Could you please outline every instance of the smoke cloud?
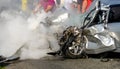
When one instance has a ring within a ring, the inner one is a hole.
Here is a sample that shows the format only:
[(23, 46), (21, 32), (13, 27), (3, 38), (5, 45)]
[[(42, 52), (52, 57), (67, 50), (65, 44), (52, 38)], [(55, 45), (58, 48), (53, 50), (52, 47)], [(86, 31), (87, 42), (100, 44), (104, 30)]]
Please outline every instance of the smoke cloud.
[[(44, 23), (44, 19), (43, 18), (47, 15), (44, 13), (40, 14), (40, 16), (31, 14), (29, 15), (21, 11), (21, 1), (19, 0), (0, 0), (0, 33), (1, 31), (0, 38), (0, 56), (9, 57), (16, 55), (16, 54), (20, 56), (20, 59), (39, 59), (43, 57), (48, 56), (46, 53), (48, 52), (57, 51), (59, 48), (58, 41), (56, 36), (56, 32), (59, 36), (59, 33), (62, 33), (64, 29), (68, 26), (72, 25), (76, 25), (76, 26), (80, 25), (79, 22), (79, 20), (77, 21), (71, 18), (70, 21), (68, 18), (63, 24), (63, 22), (55, 24), (48, 25), (43, 23), (38, 23), (42, 20)], [(54, 16), (53, 19), (57, 17), (58, 15), (66, 11), (60, 11), (60, 9), (59, 9), (53, 14), (57, 16)], [(32, 3), (33, 0), (27, 0), (31, 2), (28, 3)], [(78, 19), (78, 17), (76, 17), (73, 13), (74, 17), (72, 17)], [(36, 16), (40, 17), (37, 20)], [(33, 6), (33, 4), (31, 4), (31, 9)]]
[[(59, 47), (56, 36), (53, 34), (57, 31), (58, 33), (58, 30), (56, 30), (60, 27), (58, 26), (45, 26), (45, 25), (41, 23), (40, 25), (40, 22), (37, 28), (35, 24), (34, 26), (33, 24), (37, 22), (36, 19), (33, 19), (33, 16), (31, 17), (25, 18), (27, 17), (21, 16), (23, 15), (19, 12), (11, 10), (4, 10), (6, 11), (2, 11), (0, 15), (0, 23), (1, 21), (0, 26), (1, 26), (0, 29), (1, 32), (0, 37), (0, 55), (5, 56), (3, 57), (8, 57), (12, 56), (18, 51), (20, 51), (20, 55), (19, 53), (21, 59), (38, 59), (42, 57), (47, 56), (46, 52), (56, 51), (60, 48)], [(29, 23), (29, 20), (28, 22), (29, 18), (31, 19)], [(31, 27), (31, 23), (33, 23), (32, 25), (32, 26)]]

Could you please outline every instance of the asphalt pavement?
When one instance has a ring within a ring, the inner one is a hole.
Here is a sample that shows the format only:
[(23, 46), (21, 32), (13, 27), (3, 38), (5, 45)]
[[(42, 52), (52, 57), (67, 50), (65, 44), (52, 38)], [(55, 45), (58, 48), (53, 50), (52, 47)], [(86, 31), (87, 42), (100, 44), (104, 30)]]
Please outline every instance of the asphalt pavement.
[(83, 59), (66, 59), (55, 57), (45, 57), (45, 58), (37, 60), (29, 60), (17, 61), (5, 67), (5, 69), (120, 69), (120, 60), (118, 59), (111, 59), (110, 61), (106, 62), (101, 62), (100, 59), (96, 58), (92, 58), (86, 59), (87, 58)]

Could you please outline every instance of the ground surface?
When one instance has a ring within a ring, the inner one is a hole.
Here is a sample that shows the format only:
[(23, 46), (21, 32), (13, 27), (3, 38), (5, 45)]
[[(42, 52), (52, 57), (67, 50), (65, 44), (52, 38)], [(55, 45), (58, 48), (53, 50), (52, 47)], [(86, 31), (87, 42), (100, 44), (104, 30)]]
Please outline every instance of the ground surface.
[(5, 67), (5, 69), (120, 69), (120, 60), (114, 59), (107, 62), (101, 62), (100, 59), (95, 58), (83, 59), (64, 59), (53, 57), (46, 57), (46, 58), (38, 60), (29, 60), (19, 61), (11, 64)]

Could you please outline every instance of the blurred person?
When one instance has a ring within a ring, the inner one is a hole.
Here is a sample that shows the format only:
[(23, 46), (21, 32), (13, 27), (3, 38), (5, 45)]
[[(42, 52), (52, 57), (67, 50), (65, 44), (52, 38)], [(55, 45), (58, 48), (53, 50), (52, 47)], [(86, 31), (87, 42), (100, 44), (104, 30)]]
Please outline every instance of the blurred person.
[(78, 10), (78, 13), (83, 13), (88, 9), (91, 4), (93, 0), (77, 0), (78, 6), (77, 5)]
[(47, 24), (46, 19), (47, 18), (51, 17), (55, 7), (55, 1), (53, 0), (40, 0), (38, 4), (36, 5), (34, 11), (33, 9), (33, 14), (35, 15), (33, 15), (28, 19), (29, 27), (29, 28), (33, 30), (38, 28), (40, 23), (44, 23), (44, 25)]
[(56, 4), (60, 9), (61, 7), (68, 11), (73, 10), (75, 5), (74, 6), (74, 1), (77, 1), (75, 0), (55, 0)]
[(68, 10), (74, 9), (73, 8), (73, 1), (71, 0), (64, 0), (64, 8)]
[(82, 11), (82, 13), (86, 12), (86, 11), (90, 6), (93, 0), (83, 0), (82, 7), (81, 13)]
[(41, 19), (42, 17), (44, 21), (44, 18), (48, 17), (53, 14), (50, 13), (54, 13), (53, 12), (55, 8), (55, 1), (53, 0), (40, 0), (39, 2), (33, 11), (34, 14), (38, 13), (41, 14), (37, 16), (42, 16)]
[(83, 0), (77, 0), (77, 12), (80, 13), (81, 13), (81, 10), (82, 6), (81, 8)]
[(33, 12), (35, 13), (39, 11), (41, 7), (43, 8), (46, 13), (53, 10), (53, 8), (55, 5), (55, 1), (53, 0), (40, 0), (38, 4), (35, 8)]

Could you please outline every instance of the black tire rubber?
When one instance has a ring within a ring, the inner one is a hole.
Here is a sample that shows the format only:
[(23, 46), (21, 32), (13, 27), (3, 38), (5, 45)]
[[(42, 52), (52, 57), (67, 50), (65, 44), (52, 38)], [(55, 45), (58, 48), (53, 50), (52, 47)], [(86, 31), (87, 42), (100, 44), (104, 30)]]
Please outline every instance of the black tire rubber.
[[(65, 58), (68, 58), (75, 59), (83, 57), (83, 54), (82, 53), (78, 55), (73, 55), (75, 54), (70, 53), (69, 48), (72, 44), (73, 39), (72, 38), (71, 36), (68, 41), (69, 43), (66, 44), (66, 45), (62, 50)], [(72, 41), (69, 41), (70, 40)]]

